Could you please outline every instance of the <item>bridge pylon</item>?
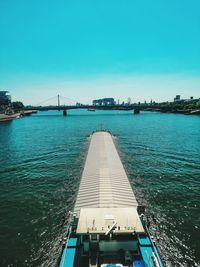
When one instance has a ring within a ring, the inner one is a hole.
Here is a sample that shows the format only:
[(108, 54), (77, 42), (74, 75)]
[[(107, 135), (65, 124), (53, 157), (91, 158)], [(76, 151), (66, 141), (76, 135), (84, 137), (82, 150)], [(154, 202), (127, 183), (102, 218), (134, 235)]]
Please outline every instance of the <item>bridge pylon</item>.
[(60, 107), (60, 95), (58, 93), (58, 107)]
[(140, 114), (140, 109), (137, 109), (137, 108), (133, 110), (133, 112), (136, 116), (136, 114)]

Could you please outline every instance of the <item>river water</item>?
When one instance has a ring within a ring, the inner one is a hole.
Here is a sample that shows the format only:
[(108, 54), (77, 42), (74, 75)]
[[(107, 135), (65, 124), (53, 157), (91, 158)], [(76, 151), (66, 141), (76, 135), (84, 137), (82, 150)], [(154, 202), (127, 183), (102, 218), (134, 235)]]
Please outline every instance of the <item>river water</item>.
[(62, 216), (73, 208), (74, 201), (84, 164), (89, 143), (89, 135), (92, 131), (102, 127), (111, 130), (115, 136), (116, 143), (123, 163), (126, 169), (139, 203), (146, 206), (146, 212), (151, 222), (151, 233), (157, 241), (168, 266), (200, 266), (200, 117), (171, 114), (166, 114), (143, 112), (139, 115), (133, 115), (131, 111), (103, 111), (89, 112), (85, 110), (70, 110), (67, 117), (63, 117), (61, 112), (57, 111), (41, 112), (32, 116), (5, 123), (0, 123), (0, 266), (53, 266), (58, 256), (59, 240), (64, 234), (66, 226), (62, 224)]

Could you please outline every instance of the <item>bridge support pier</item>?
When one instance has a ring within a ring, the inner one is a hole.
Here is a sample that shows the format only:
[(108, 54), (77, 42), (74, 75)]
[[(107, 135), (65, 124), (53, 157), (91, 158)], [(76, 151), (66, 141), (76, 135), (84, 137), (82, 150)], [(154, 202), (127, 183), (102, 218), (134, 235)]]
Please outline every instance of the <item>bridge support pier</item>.
[(67, 116), (67, 110), (63, 110), (63, 116)]
[(140, 114), (140, 109), (134, 109), (133, 112), (135, 115), (138, 114)]

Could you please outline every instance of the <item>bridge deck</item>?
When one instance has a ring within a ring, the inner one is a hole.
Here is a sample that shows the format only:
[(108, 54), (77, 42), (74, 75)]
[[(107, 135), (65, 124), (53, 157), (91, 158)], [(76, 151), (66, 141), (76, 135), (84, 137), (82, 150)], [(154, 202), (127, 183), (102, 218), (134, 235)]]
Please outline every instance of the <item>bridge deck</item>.
[(79, 217), (81, 208), (121, 208), (136, 207), (138, 205), (129, 181), (121, 161), (113, 141), (113, 139), (110, 133), (101, 131), (103, 132), (96, 132), (92, 135), (91, 139), (88, 153), (79, 189), (74, 211), (75, 211)]

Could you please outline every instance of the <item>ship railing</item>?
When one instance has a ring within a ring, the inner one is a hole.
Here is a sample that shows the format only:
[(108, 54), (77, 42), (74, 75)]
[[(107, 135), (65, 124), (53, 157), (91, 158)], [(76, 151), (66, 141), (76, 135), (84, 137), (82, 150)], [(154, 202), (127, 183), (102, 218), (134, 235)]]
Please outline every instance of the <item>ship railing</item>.
[(160, 267), (165, 267), (167, 266), (165, 261), (161, 254), (159, 249), (157, 245), (156, 244), (155, 240), (153, 240), (153, 236), (150, 235), (149, 228), (147, 226), (148, 222), (146, 217), (143, 212), (142, 214), (141, 212), (140, 216), (142, 224), (149, 238), (154, 252), (157, 257), (159, 264)]
[(69, 211), (69, 217), (67, 225), (66, 234), (63, 239), (60, 239), (60, 243), (62, 243), (62, 246), (61, 251), (59, 257), (57, 261), (56, 267), (59, 267), (60, 266), (60, 262), (61, 262), (64, 249), (67, 247), (70, 237), (72, 233), (72, 224), (74, 220), (75, 216), (73, 212)]

